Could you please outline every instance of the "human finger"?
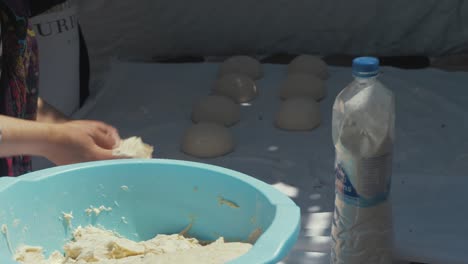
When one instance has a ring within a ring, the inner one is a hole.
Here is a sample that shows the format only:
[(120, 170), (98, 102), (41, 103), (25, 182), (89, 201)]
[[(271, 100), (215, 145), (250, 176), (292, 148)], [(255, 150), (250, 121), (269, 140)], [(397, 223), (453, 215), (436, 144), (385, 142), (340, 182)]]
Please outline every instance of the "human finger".
[(105, 149), (109, 150), (113, 149), (116, 144), (116, 140), (114, 136), (111, 134), (103, 132), (102, 130), (96, 129), (97, 130), (93, 130), (91, 136), (93, 139), (95, 144), (100, 147)]

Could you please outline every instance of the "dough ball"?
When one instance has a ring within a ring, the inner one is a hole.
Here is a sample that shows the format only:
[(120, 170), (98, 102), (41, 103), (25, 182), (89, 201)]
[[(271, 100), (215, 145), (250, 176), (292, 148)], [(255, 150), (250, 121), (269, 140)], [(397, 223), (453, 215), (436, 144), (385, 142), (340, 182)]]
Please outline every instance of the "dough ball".
[(223, 95), (228, 97), (232, 99), (238, 103), (243, 103), (248, 102), (255, 98), (257, 94), (257, 88), (255, 82), (249, 77), (247, 75), (235, 73), (231, 73), (223, 76), (215, 82), (213, 92), (218, 95)]
[(286, 130), (299, 131), (311, 130), (319, 126), (321, 121), (319, 104), (314, 100), (309, 98), (295, 97), (282, 102), (279, 112), (276, 118), (275, 125), (279, 128)]
[(244, 74), (255, 80), (261, 79), (263, 76), (263, 71), (261, 63), (257, 60), (251, 57), (247, 56), (235, 56), (226, 60), (222, 63), (220, 67), (218, 76), (220, 77), (232, 73), (237, 73)]
[(280, 96), (282, 99), (286, 99), (294, 97), (309, 97), (317, 101), (325, 97), (326, 92), (325, 85), (324, 81), (315, 76), (311, 74), (299, 73), (293, 73), (288, 75), (286, 79), (282, 84), (280, 88)]
[(328, 70), (327, 65), (324, 61), (317, 57), (310, 55), (301, 55), (293, 59), (288, 66), (288, 74), (293, 73), (304, 73), (313, 74), (320, 78), (320, 79), (324, 80), (329, 78), (329, 74)]
[(181, 147), (183, 152), (192, 156), (200, 158), (212, 158), (222, 156), (234, 150), (234, 141), (230, 131), (226, 127), (213, 123), (199, 123), (188, 128), (183, 137)]
[(240, 106), (233, 101), (229, 98), (224, 96), (212, 95), (213, 96), (208, 96), (202, 99), (194, 105), (192, 113), (192, 119), (194, 123), (205, 122), (211, 122), (226, 126), (232, 126), (240, 120)]
[(119, 156), (133, 158), (137, 158), (152, 159), (153, 147), (143, 142), (140, 137), (129, 137), (131, 138), (124, 139), (120, 141), (119, 146), (113, 149), (113, 153), (115, 156)]

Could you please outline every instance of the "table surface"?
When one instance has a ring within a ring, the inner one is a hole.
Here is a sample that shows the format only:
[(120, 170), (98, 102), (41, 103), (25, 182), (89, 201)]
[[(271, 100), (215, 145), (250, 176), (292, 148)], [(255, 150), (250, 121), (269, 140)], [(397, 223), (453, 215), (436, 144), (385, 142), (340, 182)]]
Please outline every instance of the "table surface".
[[(283, 263), (329, 263), (330, 239), (330, 223), (333, 210), (334, 188), (333, 170), (334, 150), (331, 138), (331, 113), (334, 97), (352, 80), (350, 67), (329, 67), (331, 76), (327, 83), (327, 97), (320, 102), (323, 120), (320, 128), (307, 132), (287, 132), (276, 129), (272, 124), (279, 106), (279, 86), (286, 76), (286, 66), (264, 64), (265, 77), (257, 82), (259, 96), (250, 104), (241, 107), (241, 121), (230, 129), (236, 141), (236, 150), (227, 156), (214, 159), (196, 159), (180, 152), (180, 141), (185, 129), (191, 125), (190, 117), (192, 105), (199, 99), (209, 94), (219, 65), (212, 63), (184, 64), (152, 64), (114, 61), (110, 70), (105, 76), (102, 87), (75, 116), (79, 118), (98, 119), (116, 126), (123, 137), (141, 136), (144, 141), (155, 146), (155, 158), (183, 159), (219, 165), (243, 172), (271, 184), (293, 199), (302, 210), (302, 225), (298, 242)], [(416, 70), (405, 70), (383, 67), (380, 80), (396, 94), (397, 119), (392, 191), (394, 211), (395, 249), (396, 258), (401, 260), (430, 263), (465, 263), (468, 258), (468, 226), (466, 222), (468, 210), (461, 197), (468, 182), (468, 87), (468, 74), (455, 72), (449, 73), (434, 69)]]

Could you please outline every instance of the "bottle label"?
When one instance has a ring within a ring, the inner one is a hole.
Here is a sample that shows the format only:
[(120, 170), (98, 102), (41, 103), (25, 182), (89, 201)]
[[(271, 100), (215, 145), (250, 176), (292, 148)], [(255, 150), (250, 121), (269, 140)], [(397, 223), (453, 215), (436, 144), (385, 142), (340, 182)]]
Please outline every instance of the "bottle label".
[(392, 167), (392, 154), (390, 153), (378, 157), (368, 158), (356, 158), (343, 152), (337, 152), (335, 164), (335, 189), (336, 195), (346, 203), (359, 207), (369, 207), (377, 205), (387, 200), (390, 192)]

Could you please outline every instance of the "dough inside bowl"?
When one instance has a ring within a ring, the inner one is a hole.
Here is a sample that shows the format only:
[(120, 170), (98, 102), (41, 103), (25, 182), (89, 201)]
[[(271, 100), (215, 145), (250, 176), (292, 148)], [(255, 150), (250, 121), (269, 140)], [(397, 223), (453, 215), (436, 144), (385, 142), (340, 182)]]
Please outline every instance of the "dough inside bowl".
[(22, 246), (17, 249), (15, 256), (15, 260), (24, 264), (83, 264), (87, 263), (100, 264), (151, 264), (158, 263), (165, 264), (208, 263), (217, 264), (225, 263), (238, 257), (249, 251), (252, 247), (250, 243), (232, 242), (227, 243), (221, 236), (215, 241), (206, 245), (194, 238), (188, 238), (180, 234), (165, 235), (161, 234), (147, 241), (136, 242), (122, 237), (114, 232), (91, 226), (79, 227), (73, 232), (73, 239), (64, 245), (64, 254), (56, 251), (46, 258), (41, 247), (34, 246)]

